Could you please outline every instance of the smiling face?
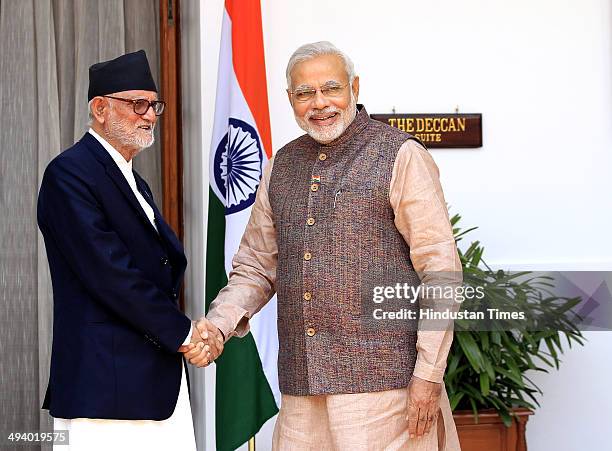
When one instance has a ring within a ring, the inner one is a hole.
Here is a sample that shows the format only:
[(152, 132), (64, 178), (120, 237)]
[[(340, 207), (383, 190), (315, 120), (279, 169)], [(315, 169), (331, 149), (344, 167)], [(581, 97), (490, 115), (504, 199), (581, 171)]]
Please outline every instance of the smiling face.
[[(291, 85), (288, 90), (289, 100), (292, 106), (295, 118), (299, 126), (318, 142), (323, 143), (328, 143), (338, 138), (355, 118), (357, 101), (359, 90), (359, 78), (355, 77), (351, 85), (342, 58), (337, 55), (321, 55), (296, 64), (291, 72)], [(313, 89), (317, 91), (312, 98), (304, 102), (300, 102), (296, 97), (295, 92)], [(338, 85), (344, 87), (337, 96), (324, 95), (319, 89)]]
[[(102, 136), (129, 161), (143, 149), (151, 146), (154, 141), (154, 130), (157, 119), (152, 107), (143, 115), (136, 114), (132, 103), (105, 97), (96, 97), (92, 105), (92, 113), (95, 119), (93, 126), (94, 130)], [(157, 93), (152, 91), (136, 90), (131, 90), (109, 94), (110, 96), (125, 99), (146, 99), (150, 101), (157, 100)]]

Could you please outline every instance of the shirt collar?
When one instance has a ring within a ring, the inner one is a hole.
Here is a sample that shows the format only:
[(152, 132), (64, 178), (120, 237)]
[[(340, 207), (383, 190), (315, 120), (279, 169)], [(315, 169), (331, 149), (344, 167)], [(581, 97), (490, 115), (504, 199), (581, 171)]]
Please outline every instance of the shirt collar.
[(90, 133), (95, 139), (99, 141), (104, 148), (110, 155), (123, 173), (126, 170), (132, 171), (132, 161), (126, 161), (124, 157), (111, 145), (102, 137), (98, 134), (91, 128), (89, 128), (88, 133)]

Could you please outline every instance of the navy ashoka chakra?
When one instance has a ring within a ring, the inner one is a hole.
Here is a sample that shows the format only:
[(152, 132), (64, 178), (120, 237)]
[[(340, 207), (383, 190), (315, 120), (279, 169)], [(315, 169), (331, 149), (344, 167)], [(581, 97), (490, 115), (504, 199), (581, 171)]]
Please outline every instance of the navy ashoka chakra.
[(228, 133), (222, 138), (217, 147), (214, 158), (214, 179), (217, 186), (224, 199), (226, 215), (238, 212), (249, 207), (253, 204), (262, 173), (262, 159), (263, 153), (259, 137), (254, 127), (244, 121), (234, 118), (229, 118)]

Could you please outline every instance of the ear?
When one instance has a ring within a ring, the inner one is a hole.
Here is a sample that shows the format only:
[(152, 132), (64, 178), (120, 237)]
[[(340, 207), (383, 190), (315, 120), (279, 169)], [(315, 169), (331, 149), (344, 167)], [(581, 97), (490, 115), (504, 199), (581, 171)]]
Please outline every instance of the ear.
[(359, 78), (360, 77), (356, 76), (355, 77), (352, 84), (352, 90), (356, 101), (358, 101), (359, 91)]
[(109, 104), (108, 104), (107, 100), (102, 97), (96, 97), (92, 100), (91, 107), (91, 112), (93, 116), (95, 121), (101, 124), (105, 122), (106, 118), (106, 114), (109, 108)]
[(292, 107), (293, 107), (291, 91), (288, 89), (286, 89), (286, 90), (288, 97), (289, 102)]

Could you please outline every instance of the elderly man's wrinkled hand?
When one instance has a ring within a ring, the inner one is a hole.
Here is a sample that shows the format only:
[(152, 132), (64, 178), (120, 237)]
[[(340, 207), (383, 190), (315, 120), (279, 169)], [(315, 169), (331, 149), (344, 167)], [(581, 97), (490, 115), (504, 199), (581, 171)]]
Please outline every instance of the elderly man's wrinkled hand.
[(197, 327), (197, 323), (192, 320), (192, 334), (190, 343), (188, 345), (184, 345), (179, 348), (179, 352), (183, 353), (184, 357), (191, 363), (192, 360), (197, 361), (199, 367), (206, 366), (213, 361), (210, 344), (208, 345)]
[(410, 438), (421, 437), (429, 433), (440, 411), (440, 406), (439, 406), (442, 387), (442, 383), (435, 383), (413, 376), (408, 387), (408, 400), (407, 411), (408, 426)]
[[(216, 360), (223, 351), (224, 343), (223, 335), (216, 326), (205, 318), (203, 318), (194, 323), (194, 330), (193, 335), (199, 337), (191, 348), (184, 354), (186, 359), (193, 365), (197, 367), (201, 367), (208, 366), (212, 361)], [(192, 336), (192, 342), (195, 340)]]

